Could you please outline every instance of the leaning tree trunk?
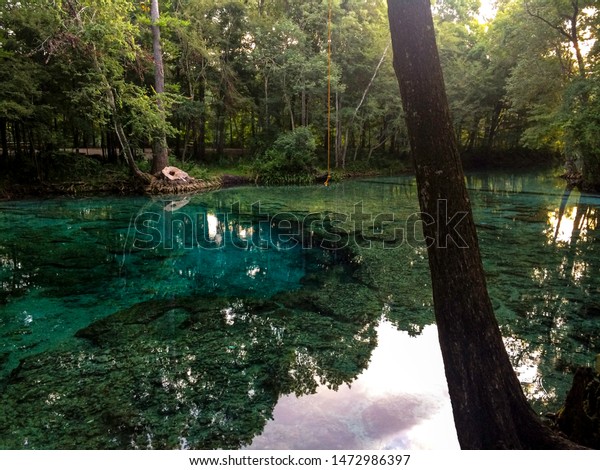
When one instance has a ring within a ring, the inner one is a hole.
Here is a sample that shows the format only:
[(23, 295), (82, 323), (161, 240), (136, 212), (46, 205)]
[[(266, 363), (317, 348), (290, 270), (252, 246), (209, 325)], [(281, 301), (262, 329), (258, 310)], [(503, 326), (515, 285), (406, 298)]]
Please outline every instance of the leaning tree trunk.
[[(164, 69), (161, 44), (160, 28), (158, 22), (160, 18), (158, 0), (152, 0), (151, 5), (151, 26), (153, 41), (153, 51), (155, 70), (155, 91), (157, 95), (157, 105), (163, 121), (165, 118), (164, 111), (164, 107), (161, 96), (164, 92)], [(160, 173), (168, 164), (168, 148), (164, 129), (162, 129), (158, 135), (154, 136), (152, 144), (153, 155), (152, 166), (152, 173), (156, 175)]]
[(469, 198), (466, 188), (455, 135), (452, 127), (435, 38), (429, 0), (387, 0), (394, 55), (394, 66), (399, 82), (411, 147), (414, 156), (419, 198), (431, 274), (435, 315), (458, 438), (462, 448), (476, 449), (495, 448), (566, 448), (574, 445), (558, 437), (544, 427), (527, 402), (505, 349), (487, 290)]
[(100, 64), (96, 48), (93, 44), (91, 48), (92, 54), (92, 59), (95, 70), (98, 74), (102, 82), (107, 102), (112, 115), (114, 129), (125, 159), (131, 171), (131, 173), (144, 183), (149, 183), (151, 176), (141, 171), (135, 162), (135, 158), (126, 133), (121, 122), (117, 105), (117, 101), (113, 89), (108, 80)]

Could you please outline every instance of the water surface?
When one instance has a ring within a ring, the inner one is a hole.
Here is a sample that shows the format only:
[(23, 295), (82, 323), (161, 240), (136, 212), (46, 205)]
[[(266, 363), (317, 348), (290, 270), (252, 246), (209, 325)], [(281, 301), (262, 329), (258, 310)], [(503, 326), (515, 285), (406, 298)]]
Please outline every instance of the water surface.
[[(0, 411), (0, 448), (326, 448), (349, 449), (402, 448), (452, 448), (457, 446), (435, 330), (426, 253), (421, 242), (416, 187), (412, 177), (354, 180), (330, 187), (238, 188), (176, 199), (118, 198), (60, 199), (0, 203), (0, 373), (3, 401)], [(591, 364), (598, 351), (600, 308), (597, 196), (565, 191), (563, 182), (547, 174), (469, 174), (468, 179), (490, 292), (506, 344), (529, 399), (540, 413), (556, 408), (569, 387), (574, 367)]]

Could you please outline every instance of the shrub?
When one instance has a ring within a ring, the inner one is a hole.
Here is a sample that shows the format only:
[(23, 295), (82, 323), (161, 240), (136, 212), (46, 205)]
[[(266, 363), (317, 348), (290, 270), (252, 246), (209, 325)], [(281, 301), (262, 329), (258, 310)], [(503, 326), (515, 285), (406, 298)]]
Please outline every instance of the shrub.
[(264, 184), (305, 184), (313, 181), (316, 173), (315, 166), (315, 157), (316, 143), (313, 135), (307, 127), (299, 127), (294, 130), (280, 135), (269, 149), (254, 163), (253, 168), (257, 181)]

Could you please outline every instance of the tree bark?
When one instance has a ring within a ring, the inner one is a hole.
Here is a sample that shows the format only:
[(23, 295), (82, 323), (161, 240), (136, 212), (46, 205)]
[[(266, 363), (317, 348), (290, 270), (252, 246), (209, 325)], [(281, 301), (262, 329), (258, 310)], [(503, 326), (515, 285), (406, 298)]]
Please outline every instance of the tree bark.
[(2, 151), (2, 158), (0, 161), (0, 167), (7, 166), (9, 150), (8, 148), (7, 125), (7, 118), (0, 118), (0, 147)]
[(335, 156), (336, 168), (340, 166), (345, 170), (345, 155), (342, 155), (342, 131), (341, 110), (342, 106), (340, 93), (336, 89), (335, 96)]
[(200, 161), (206, 161), (206, 137), (207, 117), (205, 109), (206, 109), (206, 80), (207, 79), (203, 78), (200, 85), (199, 92), (199, 100), (203, 105), (203, 109), (198, 123), (198, 127), (199, 131), (198, 136), (197, 159)]
[(429, 0), (388, 0), (388, 10), (394, 57), (394, 66), (400, 87), (412, 153), (414, 157), (424, 234), (427, 245), (437, 327), (458, 437), (461, 447), (467, 449), (490, 449), (571, 448), (575, 445), (560, 438), (543, 425), (527, 402), (507, 354), (487, 290), (477, 237), (455, 135), (452, 126), (434, 32)]
[[(152, 0), (151, 5), (151, 26), (153, 41), (153, 52), (155, 71), (154, 69), (155, 81), (155, 91), (157, 95), (157, 105), (163, 120), (165, 119), (164, 112), (164, 108), (161, 97), (164, 92), (164, 67), (162, 54), (160, 30), (158, 22), (160, 18), (158, 0)], [(152, 173), (156, 175), (160, 173), (168, 164), (168, 148), (165, 134), (163, 130), (160, 134), (154, 137), (152, 145), (153, 150)]]

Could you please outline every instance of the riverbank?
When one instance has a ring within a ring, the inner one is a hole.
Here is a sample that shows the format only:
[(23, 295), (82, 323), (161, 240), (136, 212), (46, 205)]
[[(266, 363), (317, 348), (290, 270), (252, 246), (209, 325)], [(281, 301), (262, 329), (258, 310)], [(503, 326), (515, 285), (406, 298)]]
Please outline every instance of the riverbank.
[[(115, 195), (142, 194), (169, 194), (202, 192), (226, 187), (256, 184), (260, 182), (252, 165), (243, 160), (217, 159), (212, 163), (181, 162), (171, 158), (170, 165), (181, 169), (190, 176), (189, 182), (171, 182), (161, 179), (142, 182), (131, 175), (129, 169), (122, 163), (109, 163), (92, 154), (60, 152), (43, 158), (36, 164), (30, 163), (0, 176), (0, 200), (10, 200), (35, 197)], [(481, 150), (467, 151), (463, 155), (463, 165), (466, 171), (495, 170), (499, 169), (560, 168), (560, 160), (557, 155), (550, 155), (544, 152), (522, 149), (502, 150)], [(322, 184), (328, 180), (332, 182), (367, 176), (393, 176), (413, 173), (412, 162), (408, 153), (398, 156), (374, 159), (367, 161), (349, 161), (345, 168), (331, 168), (330, 173), (323, 167), (316, 169), (312, 178), (302, 178), (302, 184)], [(141, 171), (149, 173), (149, 160), (139, 162)]]
[[(12, 200), (36, 197), (114, 195), (194, 193), (213, 190), (221, 188), (256, 184), (257, 177), (248, 165), (234, 163), (206, 165), (173, 161), (172, 165), (185, 171), (191, 177), (185, 182), (172, 182), (165, 179), (153, 179), (149, 182), (142, 182), (131, 174), (125, 165), (100, 162), (96, 158), (78, 155), (76, 159), (66, 153), (62, 158), (68, 161), (44, 171), (39, 171), (34, 168), (27, 168), (22, 171), (5, 174), (0, 177), (0, 200)], [(347, 179), (368, 176), (384, 176), (410, 173), (410, 165), (405, 161), (397, 161), (374, 168), (364, 165), (350, 165), (345, 169), (332, 169), (329, 174), (326, 168), (316, 169), (313, 179), (306, 184), (322, 184), (327, 181), (336, 182)]]

